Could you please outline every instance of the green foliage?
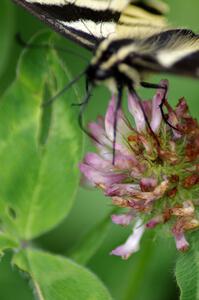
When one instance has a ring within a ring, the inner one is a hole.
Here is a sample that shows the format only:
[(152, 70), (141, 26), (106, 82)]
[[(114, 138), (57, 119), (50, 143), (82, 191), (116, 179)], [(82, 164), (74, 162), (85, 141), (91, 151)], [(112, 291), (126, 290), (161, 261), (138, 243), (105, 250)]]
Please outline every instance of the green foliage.
[[(68, 214), (71, 208), (78, 185), (79, 179), (78, 163), (81, 157), (82, 135), (77, 124), (75, 111), (71, 107), (71, 103), (78, 101), (78, 92), (73, 89), (58, 99), (51, 105), (45, 105), (45, 100), (50, 98), (63, 88), (71, 78), (62, 59), (55, 50), (44, 48), (39, 50), (30, 48), (23, 52), (18, 67), (17, 78), (4, 95), (0, 107), (0, 163), (1, 167), (0, 178), (0, 212), (1, 224), (3, 231), (0, 235), (0, 255), (7, 249), (14, 249), (18, 252), (13, 258), (13, 262), (22, 270), (29, 274), (34, 286), (38, 299), (46, 300), (77, 299), (109, 300), (111, 298), (103, 284), (90, 272), (74, 263), (70, 260), (31, 249), (31, 240), (54, 227)], [(36, 36), (31, 42), (36, 44), (55, 42), (53, 34), (45, 32)]]
[(110, 220), (110, 216), (108, 216), (101, 222), (92, 229), (90, 231), (86, 236), (82, 238), (82, 239), (75, 247), (70, 253), (69, 255), (72, 259), (81, 264), (85, 265), (90, 259), (97, 251), (105, 239), (107, 235), (107, 233), (110, 228), (111, 224)]
[(1, 8), (2, 14), (0, 17), (0, 34), (1, 38), (0, 40), (1, 52), (1, 56), (4, 59), (0, 59), (0, 80), (6, 69), (7, 64), (8, 66), (9, 60), (9, 55), (11, 54), (11, 50), (12, 38), (14, 34), (14, 11), (13, 7), (9, 1), (5, 0), (1, 0)]
[(199, 241), (198, 237), (199, 237), (198, 233), (194, 233), (193, 235), (192, 233), (192, 237), (190, 240), (191, 244), (191, 248), (187, 253), (181, 254), (179, 256), (177, 261), (175, 273), (178, 285), (179, 285), (180, 291), (181, 293), (180, 300), (198, 300), (199, 298)]
[[(69, 253), (68, 249), (74, 249), (71, 255), (77, 262), (86, 263), (107, 285), (116, 300), (148, 300), (161, 299), (178, 300), (173, 273), (175, 246), (167, 244), (167, 236), (164, 242), (155, 243), (150, 238), (142, 243), (141, 251), (125, 262), (108, 254), (112, 248), (125, 240), (127, 231), (111, 225), (109, 237), (103, 242), (110, 224), (100, 220), (111, 210), (103, 197), (90, 191), (79, 191), (77, 200), (70, 216), (58, 229), (50, 233), (71, 210), (79, 178), (76, 164), (80, 159), (82, 148), (81, 132), (76, 123), (76, 110), (71, 109), (70, 104), (77, 101), (77, 92), (71, 89), (51, 107), (41, 108), (40, 103), (61, 89), (71, 78), (65, 66), (74, 74), (82, 70), (85, 64), (66, 52), (65, 59), (57, 52), (39, 48), (26, 50), (20, 61), (17, 80), (10, 87), (3, 98), (0, 107), (0, 223), (2, 231), (0, 235), (0, 256), (7, 249), (11, 249), (15, 252), (22, 250), (14, 258), (15, 263), (32, 278), (48, 299), (75, 299), (65, 295), (68, 289), (68, 271), (74, 270), (75, 277), (72, 283), (83, 288), (79, 294), (88, 298), (88, 291), (93, 292), (89, 299), (110, 298), (100, 282), (89, 272), (66, 259), (30, 249), (21, 250), (22, 246), (30, 246), (36, 242), (31, 240), (35, 237), (40, 236), (39, 247), (46, 247), (60, 253), (60, 243), (64, 248), (62, 253)], [(40, 22), (8, 0), (1, 0), (0, 9), (0, 44), (1, 48), (0, 67), (0, 94), (14, 77), (19, 53), (21, 49), (14, 39), (15, 33), (20, 32), (26, 41), (40, 28), (46, 28)], [(182, 300), (186, 299), (197, 300), (198, 271), (197, 244), (195, 240), (195, 248), (179, 257), (176, 273)], [(27, 282), (24, 277), (19, 275), (15, 269), (9, 267), (10, 255), (6, 255), (0, 266), (0, 299), (5, 300), (16, 299), (16, 289), (19, 300), (32, 300)], [(168, 76), (170, 80), (169, 100), (176, 104), (178, 97), (185, 96), (190, 104), (191, 112), (198, 117), (198, 82), (191, 79)], [(185, 1), (177, 0), (166, 0), (171, 6), (170, 21), (177, 26), (183, 26), (197, 30), (198, 0)], [(108, 95), (101, 88), (95, 92), (86, 116), (88, 120), (93, 120), (98, 114), (103, 112), (107, 104)], [(51, 42), (57, 44), (55, 35), (44, 33), (36, 37), (35, 42)], [(70, 48), (87, 55), (83, 49), (63, 38), (60, 42)], [(138, 91), (147, 98), (154, 91)], [(151, 82), (158, 82), (162, 75), (151, 78)], [(82, 242), (73, 248), (82, 235)], [(84, 237), (84, 232), (90, 228), (89, 234)], [(50, 232), (45, 237), (40, 235), (46, 232)], [(95, 223), (99, 223), (98, 227), (92, 228)], [(52, 281), (52, 289), (48, 282)], [(97, 298), (93, 298), (97, 290)]]
[(8, 249), (18, 248), (19, 247), (19, 243), (17, 241), (13, 240), (13, 238), (4, 233), (1, 232), (0, 235), (0, 256), (3, 255), (4, 251)]
[(111, 300), (111, 297), (106, 289), (96, 276), (84, 268), (65, 258), (34, 250), (24, 250), (14, 256), (13, 261), (20, 269), (30, 274), (33, 282), (35, 293), (40, 300), (79, 300)]
[[(1, 168), (0, 179), (1, 183), (0, 192), (1, 217), (4, 221), (4, 226), (21, 239), (28, 240), (37, 236), (57, 225), (70, 211), (79, 179), (77, 164), (81, 156), (82, 134), (78, 127), (75, 113), (70, 104), (78, 99), (77, 91), (73, 90), (61, 97), (52, 105), (42, 107), (43, 100), (48, 99), (55, 94), (70, 80), (70, 76), (55, 51), (51, 50), (38, 50), (28, 49), (23, 54), (18, 69), (17, 79), (7, 91), (4, 96), (0, 108), (0, 162)], [(52, 34), (44, 33), (34, 40), (35, 43), (48, 43), (52, 38)]]

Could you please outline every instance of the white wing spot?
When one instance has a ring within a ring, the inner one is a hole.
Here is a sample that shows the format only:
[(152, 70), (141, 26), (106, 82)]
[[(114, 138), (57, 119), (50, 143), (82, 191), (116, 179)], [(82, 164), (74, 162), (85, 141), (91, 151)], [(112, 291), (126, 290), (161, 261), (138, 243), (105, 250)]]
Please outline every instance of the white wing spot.
[(111, 22), (104, 22), (103, 24), (99, 23), (95, 23), (94, 21), (88, 20), (84, 20), (83, 24), (80, 19), (79, 21), (69, 22), (59, 22), (61, 23), (65, 26), (70, 27), (76, 30), (78, 30), (85, 33), (90, 34), (92, 33), (95, 37), (99, 37), (99, 38), (103, 37), (107, 37), (107, 36), (115, 31), (115, 24)]

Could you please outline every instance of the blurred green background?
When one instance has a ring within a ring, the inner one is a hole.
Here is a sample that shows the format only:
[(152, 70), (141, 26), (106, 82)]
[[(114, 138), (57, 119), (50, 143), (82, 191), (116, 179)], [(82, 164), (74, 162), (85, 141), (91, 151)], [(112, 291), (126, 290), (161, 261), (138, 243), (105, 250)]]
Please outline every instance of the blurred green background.
[[(174, 300), (178, 299), (178, 289), (176, 285), (173, 271), (175, 263), (176, 253), (175, 246), (172, 240), (169, 240), (160, 235), (154, 239), (151, 233), (146, 234), (143, 240), (140, 252), (135, 254), (127, 261), (123, 261), (119, 258), (108, 255), (110, 251), (125, 240), (128, 234), (128, 229), (120, 228), (117, 226), (111, 225), (109, 232), (105, 241), (95, 256), (89, 262), (87, 266), (99, 276), (109, 289), (116, 300)], [(99, 192), (92, 190), (88, 190), (80, 187), (77, 195), (75, 204), (68, 218), (54, 230), (46, 234), (36, 241), (39, 246), (52, 252), (64, 254), (84, 236), (93, 226), (101, 221), (111, 210), (110, 202)], [(17, 61), (21, 51), (22, 50), (15, 40), (15, 34), (19, 31), (25, 40), (29, 40), (32, 35), (39, 30), (46, 27), (33, 17), (27, 12), (13, 4), (11, 0), (1, 0), (0, 7), (0, 95), (6, 89), (15, 77)], [(9, 261), (11, 254), (7, 253), (0, 262), (0, 300), (26, 300), (33, 299), (31, 285), (24, 276), (10, 266)], [(189, 28), (199, 32), (198, 19), (199, 4), (198, 0), (183, 1), (181, 0), (167, 0), (171, 8), (169, 15), (170, 22), (177, 27), (181, 26)], [(180, 97), (185, 96), (190, 104), (190, 108), (194, 116), (198, 118), (199, 104), (199, 99), (198, 82), (195, 80), (170, 76), (170, 85), (169, 98), (174, 104)], [(103, 113), (107, 103), (108, 91), (103, 88), (97, 88), (89, 107), (86, 116), (86, 120), (93, 120), (99, 112)], [(68, 63), (71, 73), (75, 75), (84, 67), (85, 63), (79, 59), (73, 57), (66, 53), (66, 58), (68, 55)], [(89, 58), (91, 54), (69, 41), (63, 38), (63, 43), (70, 48), (75, 47), (77, 52), (81, 51)], [(153, 92), (149, 91), (141, 91), (142, 95), (147, 98), (151, 96)], [(84, 152), (91, 147), (86, 137)], [(154, 76), (151, 81), (156, 82), (165, 76)]]

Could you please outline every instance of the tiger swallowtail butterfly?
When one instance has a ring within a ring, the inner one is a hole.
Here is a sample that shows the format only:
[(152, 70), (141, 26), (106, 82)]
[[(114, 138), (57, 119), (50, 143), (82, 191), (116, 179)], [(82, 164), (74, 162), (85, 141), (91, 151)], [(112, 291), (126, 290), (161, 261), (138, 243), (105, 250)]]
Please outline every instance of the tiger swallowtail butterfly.
[[(146, 87), (158, 87), (158, 85), (150, 84), (143, 81), (147, 73), (169, 73), (194, 77), (199, 78), (199, 35), (190, 30), (181, 28), (173, 28), (169, 26), (164, 16), (167, 11), (167, 6), (163, 2), (156, 0), (13, 0), (34, 15), (49, 25), (56, 31), (93, 52), (93, 58), (84, 73), (87, 79), (87, 94), (84, 102), (85, 106), (90, 97), (92, 88), (97, 84), (102, 83), (106, 83), (109, 88), (117, 92), (118, 97), (117, 108), (121, 106), (122, 91), (124, 87), (127, 87), (131, 93), (136, 93), (135, 88), (140, 85)], [(116, 111), (115, 118), (115, 122), (114, 143), (116, 137), (117, 115)], [(82, 105), (79, 122), (82, 128), (81, 114), (85, 108)]]

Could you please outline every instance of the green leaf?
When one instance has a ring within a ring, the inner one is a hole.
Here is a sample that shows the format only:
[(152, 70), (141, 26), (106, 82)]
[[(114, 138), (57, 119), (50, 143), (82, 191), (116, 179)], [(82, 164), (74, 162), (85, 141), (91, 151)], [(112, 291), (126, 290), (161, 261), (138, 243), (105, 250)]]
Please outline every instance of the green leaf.
[(35, 250), (29, 250), (27, 249), (15, 255), (13, 262), (22, 270), (30, 274), (33, 282), (38, 299), (43, 300), (76, 300), (74, 299), (83, 300), (110, 300), (111, 298), (107, 290), (96, 276), (86, 269), (80, 266), (68, 259)]
[(18, 247), (18, 243), (9, 236), (6, 234), (2, 232), (0, 234), (0, 256), (3, 255), (3, 252), (8, 249), (16, 248)]
[(11, 2), (6, 0), (1, 0), (0, 22), (0, 41), (1, 49), (0, 70), (0, 77), (1, 77), (9, 61), (9, 56), (11, 55), (12, 51), (11, 45), (13, 40), (14, 30), (14, 11), (13, 6)]
[(197, 232), (193, 234), (190, 240), (191, 248), (190, 250), (185, 253), (180, 253), (177, 261), (175, 273), (178, 285), (181, 293), (180, 300), (198, 300), (199, 298), (199, 239), (198, 232)]
[(1, 0), (0, 19), (0, 46), (1, 50), (0, 67), (0, 95), (3, 92), (13, 79), (14, 70), (15, 66), (15, 58), (17, 57), (18, 51), (16, 50), (16, 46), (14, 36), (16, 32), (16, 16), (14, 6), (12, 2), (10, 1), (5, 0)]
[[(64, 62), (58, 55), (55, 50), (43, 48), (25, 50), (19, 63), (17, 79), (4, 95), (0, 107), (0, 163), (1, 167), (0, 178), (0, 216), (8, 230), (22, 240), (28, 240), (40, 235), (57, 225), (70, 211), (79, 181), (78, 163), (80, 159), (82, 146), (82, 133), (77, 124), (76, 111), (71, 108), (71, 103), (77, 101), (77, 90), (71, 89), (51, 105), (42, 107), (42, 101), (51, 97), (63, 88), (71, 79)], [(38, 44), (51, 42), (56, 43), (52, 34), (44, 32), (31, 41)]]
[(84, 237), (82, 239), (69, 254), (70, 257), (77, 262), (84, 265), (88, 262), (97, 251), (100, 247), (108, 233), (111, 225), (110, 215), (103, 220), (103, 221), (98, 224)]

